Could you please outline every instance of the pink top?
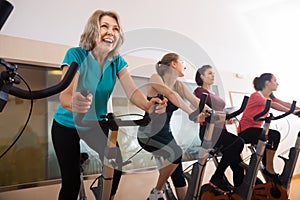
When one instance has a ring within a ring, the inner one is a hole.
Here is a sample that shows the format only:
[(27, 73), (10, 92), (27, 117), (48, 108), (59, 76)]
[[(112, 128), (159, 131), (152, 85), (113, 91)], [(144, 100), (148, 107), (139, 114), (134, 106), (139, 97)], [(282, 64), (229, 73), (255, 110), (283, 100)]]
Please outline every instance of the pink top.
[[(199, 98), (200, 98), (203, 93), (207, 93), (208, 95), (206, 103), (209, 107), (216, 111), (224, 111), (225, 105), (225, 101), (216, 94), (212, 93), (211, 93), (207, 90), (202, 87), (197, 87), (194, 91), (194, 95)], [(225, 123), (221, 121), (219, 123), (218, 120), (215, 124), (216, 127), (223, 129), (225, 129)]]
[[(261, 93), (262, 92), (255, 92), (251, 94), (246, 107), (240, 120), (238, 128), (238, 133), (239, 133), (249, 128), (261, 128), (263, 123), (263, 121), (256, 121), (252, 118), (256, 115), (264, 110), (267, 98), (264, 97)], [(280, 101), (276, 98), (273, 98), (272, 101), (276, 102)], [(268, 112), (262, 117), (266, 117), (267, 116), (269, 112)]]

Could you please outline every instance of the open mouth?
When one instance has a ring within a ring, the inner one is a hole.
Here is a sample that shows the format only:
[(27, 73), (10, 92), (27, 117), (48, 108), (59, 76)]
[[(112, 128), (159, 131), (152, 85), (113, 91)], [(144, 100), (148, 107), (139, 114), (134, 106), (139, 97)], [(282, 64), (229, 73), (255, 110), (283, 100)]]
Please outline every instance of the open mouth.
[(106, 43), (112, 44), (113, 42), (113, 40), (111, 39), (106, 38), (108, 39), (104, 39), (102, 40)]

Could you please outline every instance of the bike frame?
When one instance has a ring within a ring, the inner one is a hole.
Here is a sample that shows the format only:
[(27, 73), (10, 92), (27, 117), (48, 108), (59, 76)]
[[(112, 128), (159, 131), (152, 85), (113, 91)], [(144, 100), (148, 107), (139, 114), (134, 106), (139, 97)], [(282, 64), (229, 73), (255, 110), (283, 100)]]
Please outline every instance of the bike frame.
[[(109, 113), (105, 116), (102, 116), (107, 120), (98, 121), (99, 125), (109, 127), (110, 131), (108, 135), (107, 145), (105, 148), (104, 152), (103, 167), (100, 179), (97, 181), (101, 181), (101, 184), (97, 184), (102, 187), (99, 194), (93, 191), (96, 200), (109, 200), (111, 195), (111, 191), (114, 172), (114, 168), (117, 166), (116, 161), (116, 157), (117, 139), (118, 135), (119, 127), (128, 126), (146, 126), (150, 122), (150, 118), (146, 117), (138, 120), (122, 120), (115, 117), (113, 113)], [(84, 114), (78, 114), (75, 118), (75, 123), (80, 126), (85, 127), (92, 127), (96, 124), (92, 121), (82, 121)]]
[[(198, 154), (194, 158), (198, 160), (193, 165), (191, 174), (185, 174), (189, 184), (186, 197), (185, 196), (185, 200), (196, 200), (200, 199), (201, 193), (201, 188), (203, 180), (203, 177), (208, 159), (210, 154), (213, 149), (213, 143), (212, 139), (215, 122), (219, 120), (220, 118), (220, 114), (216, 113), (213, 111), (209, 111), (211, 117), (207, 118), (208, 125), (205, 132), (204, 139), (204, 140), (200, 148)], [(246, 106), (249, 97), (245, 96), (242, 104), (239, 110), (229, 114), (226, 114), (226, 119), (229, 119), (234, 117), (242, 113)]]
[[(254, 120), (257, 120), (264, 121), (263, 130), (261, 136), (258, 141), (258, 142), (254, 151), (252, 151), (252, 152), (249, 164), (247, 164), (243, 162), (241, 164), (244, 168), (246, 171), (242, 184), (237, 188), (236, 189), (236, 194), (237, 194), (244, 200), (249, 200), (252, 198), (253, 190), (254, 190), (258, 172), (260, 169), (260, 164), (267, 144), (268, 136), (269, 129), (271, 121), (274, 120), (280, 119), (290, 114), (294, 111), (296, 105), (296, 101), (293, 101), (292, 105), (289, 111), (280, 115), (275, 117), (270, 112), (269, 116), (263, 118), (262, 115), (263, 116), (268, 112), (269, 112), (271, 105), (271, 100), (267, 100), (265, 107), (265, 109), (260, 113), (255, 116), (254, 115)], [(290, 165), (293, 166), (297, 162), (294, 160), (292, 160)], [(216, 165), (218, 164), (217, 160), (218, 159), (214, 158)], [(298, 145), (298, 150), (300, 142), (295, 145), (299, 144)], [(287, 172), (285, 169), (286, 173), (291, 173), (292, 172)]]
[[(269, 129), (271, 120), (273, 116), (272, 117), (272, 113), (269, 117), (263, 119), (265, 122), (263, 126), (263, 129), (261, 137), (258, 141), (256, 148), (256, 150), (251, 156), (249, 165), (243, 162), (241, 164), (244, 168), (246, 170), (246, 174), (244, 177), (242, 184), (237, 188), (237, 192), (236, 193), (244, 200), (250, 200), (252, 196), (253, 190), (255, 186), (255, 183), (259, 169), (259, 166), (263, 156), (267, 142)], [(264, 111), (254, 117), (257, 120), (269, 111), (271, 104), (271, 100), (267, 100), (267, 102)]]
[(298, 157), (300, 150), (300, 133), (299, 131), (296, 142), (294, 147), (290, 148), (288, 159), (282, 156), (278, 156), (283, 159), (285, 164), (284, 163), (284, 168), (282, 172), (279, 177), (279, 178), (282, 183), (284, 188), (287, 190), (288, 194), (289, 194), (290, 185), (293, 174), (297, 163)]

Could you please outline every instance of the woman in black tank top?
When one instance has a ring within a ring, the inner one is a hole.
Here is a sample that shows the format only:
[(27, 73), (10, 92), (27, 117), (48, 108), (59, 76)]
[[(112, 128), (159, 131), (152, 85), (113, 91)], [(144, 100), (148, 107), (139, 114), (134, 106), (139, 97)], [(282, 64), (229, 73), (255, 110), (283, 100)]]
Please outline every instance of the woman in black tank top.
[[(182, 163), (182, 149), (177, 143), (173, 136), (170, 125), (170, 121), (174, 111), (175, 111), (179, 108), (188, 114), (194, 111), (186, 104), (184, 100), (188, 101), (196, 108), (199, 104), (199, 99), (195, 97), (185, 84), (177, 79), (179, 77), (183, 77), (186, 67), (180, 56), (174, 53), (167, 53), (156, 65), (156, 69), (157, 73), (152, 75), (149, 81), (148, 91), (147, 94), (148, 98), (155, 96), (159, 93), (164, 95), (168, 100), (166, 113), (159, 116), (152, 116), (152, 121), (148, 126), (139, 128), (138, 135), (138, 140), (141, 147), (155, 155), (163, 156), (164, 160), (163, 168), (159, 169), (159, 175), (157, 183), (150, 193), (149, 198), (150, 200), (157, 199), (163, 199), (163, 194), (162, 190), (165, 183), (170, 175), (175, 188), (178, 200), (184, 199), (187, 189), (186, 182), (183, 176)], [(200, 121), (197, 117), (197, 122)]]

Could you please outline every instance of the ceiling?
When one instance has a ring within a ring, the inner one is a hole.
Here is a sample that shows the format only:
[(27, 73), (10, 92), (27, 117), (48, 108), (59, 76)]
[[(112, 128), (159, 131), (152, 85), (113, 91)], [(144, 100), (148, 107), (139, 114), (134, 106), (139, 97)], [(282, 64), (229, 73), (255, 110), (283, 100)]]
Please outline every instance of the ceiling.
[[(119, 1), (115, 0), (106, 1), (102, 0), (54, 0), (50, 1), (30, 0), (7, 0), (14, 5), (14, 9), (6, 23), (2, 29), (0, 34), (8, 35), (48, 42), (74, 46), (78, 44), (79, 37), (88, 18), (94, 10), (99, 9), (116, 11), (120, 14), (125, 34), (147, 29), (158, 29), (163, 32), (171, 32), (186, 39), (169, 41), (171, 37), (159, 39), (161, 46), (165, 45), (166, 49), (159, 49), (155, 46), (147, 47), (151, 49), (152, 53), (140, 51), (132, 52), (138, 55), (158, 59), (164, 51), (175, 51), (167, 47), (172, 43), (176, 44), (182, 52), (195, 51), (194, 57), (198, 56), (199, 49), (206, 53), (208, 59), (219, 69), (245, 74), (252, 73), (258, 73), (271, 70), (281, 74), (287, 72), (282, 70), (282, 66), (288, 67), (300, 64), (297, 57), (298, 49), (300, 45), (300, 30), (298, 23), (300, 16), (300, 4), (298, 0), (225, 0), (191, 0), (185, 1), (163, 0), (165, 1), (155, 0), (150, 1), (140, 0)], [(151, 33), (142, 35), (137, 35), (137, 39), (147, 41), (152, 39)], [(195, 49), (187, 45), (191, 41), (200, 47)], [(136, 39), (132, 38), (124, 42), (134, 43)], [(147, 49), (141, 44), (140, 49)], [(202, 63), (191, 63), (197, 65)]]

